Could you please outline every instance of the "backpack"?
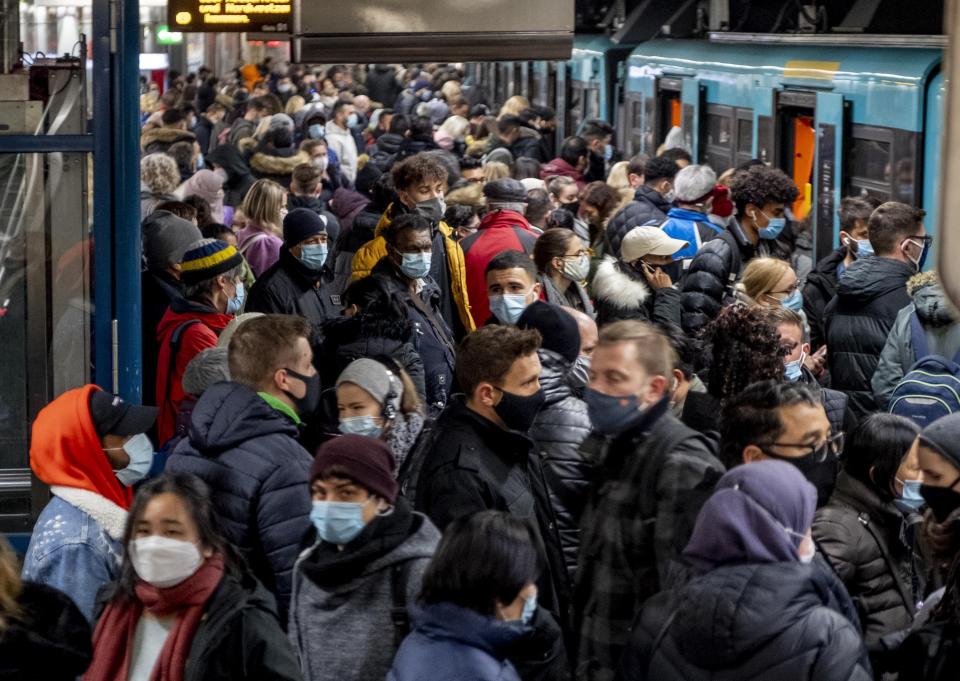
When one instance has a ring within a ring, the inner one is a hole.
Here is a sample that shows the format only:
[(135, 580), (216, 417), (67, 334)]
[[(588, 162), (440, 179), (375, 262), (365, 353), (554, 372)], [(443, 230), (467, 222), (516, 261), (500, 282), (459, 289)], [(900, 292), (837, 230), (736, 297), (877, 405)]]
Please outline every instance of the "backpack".
[(909, 418), (922, 428), (943, 416), (960, 412), (960, 351), (952, 360), (930, 353), (926, 334), (915, 311), (910, 318), (911, 343), (916, 361), (909, 371), (897, 385), (892, 393), (888, 408), (888, 412)]

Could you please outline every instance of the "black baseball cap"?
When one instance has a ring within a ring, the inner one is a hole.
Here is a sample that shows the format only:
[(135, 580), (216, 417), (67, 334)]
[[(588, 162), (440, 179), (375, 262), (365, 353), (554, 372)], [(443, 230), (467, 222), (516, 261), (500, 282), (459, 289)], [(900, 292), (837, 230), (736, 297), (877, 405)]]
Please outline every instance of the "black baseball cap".
[(92, 420), (99, 437), (109, 434), (123, 436), (130, 436), (147, 432), (155, 421), (159, 409), (155, 407), (133, 405), (109, 393), (97, 390), (92, 393), (90, 399), (90, 411)]

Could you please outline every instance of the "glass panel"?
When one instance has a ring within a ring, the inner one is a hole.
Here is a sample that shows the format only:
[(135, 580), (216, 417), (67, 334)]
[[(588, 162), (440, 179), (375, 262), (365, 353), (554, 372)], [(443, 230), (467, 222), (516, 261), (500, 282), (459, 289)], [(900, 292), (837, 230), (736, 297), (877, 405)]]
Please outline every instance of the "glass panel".
[(714, 114), (708, 113), (706, 117), (707, 121), (707, 146), (729, 147), (732, 143), (732, 131), (731, 120), (729, 116), (721, 114)]
[(729, 168), (731, 165), (729, 152), (719, 149), (713, 148), (705, 151), (702, 161), (704, 164), (708, 165), (719, 175)]
[(588, 92), (588, 103), (587, 107), (586, 118), (600, 118), (600, 93), (598, 88), (591, 88)]
[(890, 155), (890, 144), (882, 141), (854, 138), (851, 145), (851, 172), (852, 176), (864, 178), (879, 182), (888, 183), (891, 178)]
[(743, 154), (752, 155), (753, 131), (753, 124), (752, 120), (746, 119), (738, 119), (737, 124), (737, 150)]

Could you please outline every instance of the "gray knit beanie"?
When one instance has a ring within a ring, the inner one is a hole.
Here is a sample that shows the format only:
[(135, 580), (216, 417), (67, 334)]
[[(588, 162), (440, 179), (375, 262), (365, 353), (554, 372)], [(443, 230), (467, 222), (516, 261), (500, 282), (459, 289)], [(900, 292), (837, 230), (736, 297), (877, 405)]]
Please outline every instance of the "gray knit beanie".
[(392, 388), (395, 397), (392, 401), (395, 411), (399, 412), (403, 391), (403, 384), (399, 377), (392, 371), (378, 361), (367, 358), (361, 358), (354, 361), (346, 367), (337, 379), (336, 387), (348, 382), (356, 385), (368, 393), (379, 403), (384, 403)]

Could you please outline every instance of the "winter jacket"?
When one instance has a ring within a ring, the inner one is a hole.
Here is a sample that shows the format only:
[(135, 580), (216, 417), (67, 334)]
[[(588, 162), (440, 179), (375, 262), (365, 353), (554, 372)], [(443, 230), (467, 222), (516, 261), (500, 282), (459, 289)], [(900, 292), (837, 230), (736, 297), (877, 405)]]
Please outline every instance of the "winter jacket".
[(234, 207), (239, 207), (246, 193), (255, 181), (249, 167), (238, 150), (231, 144), (218, 145), (206, 158), (207, 166), (223, 168), (227, 174), (227, 179), (223, 187), (225, 194), (223, 204)]
[(406, 159), (421, 153), (437, 150), (440, 148), (434, 141), (432, 137), (419, 139), (415, 138), (406, 137), (400, 144), (394, 157), (391, 166), (395, 165)]
[(39, 584), (26, 581), (16, 599), (21, 615), (10, 619), (0, 637), (0, 681), (21, 681), (25, 679), (42, 679), (46, 681), (73, 681), (85, 671), (92, 658), (91, 633), (90, 626), (72, 600), (58, 590)]
[[(442, 308), (450, 309), (450, 314), (444, 314), (444, 319), (459, 339), (458, 328), (468, 333), (476, 329), (471, 309), (467, 287), (466, 273), (463, 252), (458, 243), (452, 239), (453, 230), (441, 220), (432, 240), (434, 244), (430, 275), (439, 284), (444, 298), (449, 303)], [(397, 214), (407, 210), (398, 202), (389, 206), (377, 224), (374, 238), (356, 251), (352, 261), (353, 279), (359, 279), (369, 275), (374, 266), (387, 254), (386, 242), (381, 233), (388, 226)]]
[(574, 308), (592, 317), (596, 317), (596, 312), (584, 285), (579, 282), (570, 282), (566, 291), (562, 291), (550, 276), (541, 273), (537, 276), (542, 289), (541, 299), (550, 304)]
[(918, 359), (912, 345), (911, 318), (915, 312), (924, 330), (928, 346), (928, 354), (936, 354), (952, 361), (960, 351), (960, 321), (954, 315), (934, 272), (916, 275), (907, 282), (907, 292), (913, 302), (900, 310), (888, 335), (875, 372), (871, 381), (872, 389), (878, 408), (886, 410), (894, 389)]
[(357, 162), (358, 154), (356, 142), (351, 132), (347, 129), (340, 128), (333, 120), (329, 120), (325, 127), (325, 138), (329, 147), (333, 149), (340, 161), (340, 169), (351, 184), (355, 181), (358, 170)]
[(304, 677), (310, 681), (364, 681), (384, 678), (391, 667), (399, 642), (407, 632), (396, 632), (392, 615), (395, 606), (413, 608), (419, 595), (423, 575), (440, 539), (440, 533), (424, 515), (411, 513), (401, 497), (392, 515), (375, 517), (355, 539), (341, 549), (321, 541), (302, 554), (295, 568), (289, 630), (291, 643), (298, 652)]
[(723, 230), (711, 222), (705, 213), (676, 207), (672, 207), (668, 212), (666, 221), (662, 223), (661, 229), (672, 238), (687, 242), (688, 246), (673, 254), (674, 261), (694, 258), (702, 244), (717, 237)]
[(144, 188), (140, 194), (140, 218), (142, 222), (148, 218), (151, 214), (155, 212), (157, 206), (168, 201), (175, 201), (179, 200), (174, 194), (160, 193), (154, 193)]
[(630, 265), (606, 256), (597, 267), (592, 284), (592, 288), (597, 312), (597, 324), (601, 326), (616, 321), (630, 319), (651, 322), (665, 329), (680, 328), (681, 322), (683, 295), (674, 287), (651, 290), (641, 275), (632, 271)]
[(403, 641), (386, 681), (521, 681), (517, 671), (506, 658), (509, 651), (524, 634), (524, 627), (518, 623), (504, 622), (478, 612), (449, 603), (440, 603), (413, 609), (413, 632)]
[(579, 190), (582, 191), (586, 185), (586, 183), (581, 172), (564, 160), (558, 157), (543, 165), (540, 170), (540, 178), (546, 181), (553, 177), (560, 176), (569, 177), (575, 181)]
[(755, 246), (749, 242), (738, 223), (734, 220), (729, 225), (727, 230), (703, 245), (689, 266), (682, 286), (683, 298), (682, 329), (688, 334), (696, 333), (717, 316), (726, 298), (732, 295), (732, 287), (740, 278), (743, 268), (750, 259), (765, 252), (764, 246)]
[[(390, 291), (403, 302), (413, 329), (411, 340), (414, 350), (421, 356), (424, 372), (424, 384), (428, 413), (434, 417), (444, 408), (453, 387), (455, 363), (454, 339), (450, 329), (446, 325), (440, 313), (441, 292), (436, 284), (429, 276), (421, 280), (422, 285), (418, 295), (420, 304), (416, 303), (409, 287), (386, 256), (373, 270), (373, 274), (383, 275)], [(426, 314), (424, 310), (429, 310), (430, 314)]]
[(335, 274), (333, 288), (342, 295), (346, 290), (352, 279), (352, 260), (357, 250), (375, 237), (375, 230), (383, 211), (378, 209), (364, 196), (351, 190), (341, 189), (336, 190), (330, 203), (331, 209), (337, 214), (341, 224), (341, 233), (335, 246), (336, 256), (334, 267)]
[(514, 159), (524, 157), (533, 159), (543, 164), (548, 158), (545, 153), (540, 133), (528, 127), (519, 127), (519, 136), (513, 143), (509, 145), (509, 149)]
[(476, 232), (460, 241), (459, 245), (463, 252), (466, 271), (466, 284), (471, 307), (471, 312), (476, 318), (485, 320), (491, 316), (486, 285), (486, 269), (490, 261), (499, 253), (510, 250), (518, 251), (530, 256), (533, 251), (537, 237), (522, 214), (509, 210), (497, 210), (486, 213), (480, 223)]
[(140, 140), (140, 147), (143, 155), (154, 153), (166, 153), (173, 144), (180, 142), (187, 142), (191, 144), (196, 142), (196, 136), (192, 132), (175, 128), (170, 128), (160, 127), (158, 128), (150, 128), (142, 130)]
[(865, 649), (855, 625), (844, 616), (825, 573), (815, 566), (794, 562), (724, 566), (698, 576), (677, 591), (660, 593), (643, 607), (622, 667), (623, 681), (867, 681), (873, 678)]
[(290, 595), (292, 570), (304, 537), (311, 526), (309, 515), (311, 508), (308, 473), (312, 458), (297, 442), (297, 426), (290, 417), (270, 406), (265, 399), (246, 386), (226, 381), (208, 388), (194, 406), (189, 437), (179, 445), (167, 462), (167, 471), (192, 473), (204, 480), (210, 488), (225, 538), (244, 553), (253, 572), (276, 596), (280, 613), (284, 618)]
[(283, 240), (270, 229), (259, 226), (252, 223), (249, 223), (237, 233), (239, 250), (257, 278), (260, 277), (278, 262), (280, 253), (284, 247)]
[(906, 289), (906, 282), (914, 273), (913, 265), (880, 256), (854, 262), (839, 281), (837, 295), (825, 309), (825, 325), (832, 388), (849, 394), (851, 408), (858, 420), (877, 409), (871, 386), (871, 380), (876, 369), (889, 332), (899, 312), (911, 302)]
[(269, 179), (274, 181), (289, 190), (293, 170), (298, 165), (310, 162), (310, 156), (304, 151), (299, 151), (294, 147), (283, 149), (278, 149), (269, 144), (260, 144), (249, 160), (249, 165), (253, 175), (258, 179)]
[(369, 151), (369, 163), (375, 167), (382, 173), (389, 172), (395, 163), (398, 152), (405, 139), (402, 135), (388, 132), (380, 136)]
[(390, 65), (380, 64), (373, 67), (367, 75), (365, 84), (368, 95), (373, 102), (378, 102), (384, 107), (391, 107), (395, 101), (401, 89), (395, 69)]
[(318, 350), (322, 341), (323, 326), (326, 321), (340, 317), (342, 310), (340, 296), (331, 290), (333, 273), (326, 265), (320, 270), (313, 270), (307, 267), (284, 247), (280, 252), (279, 261), (261, 276), (252, 287), (244, 308), (246, 312), (261, 312), (267, 314), (286, 314), (302, 316), (310, 323), (314, 333), (311, 343)]
[(453, 520), (483, 510), (505, 511), (537, 528), (546, 550), (546, 568), (539, 581), (539, 603), (556, 615), (564, 615), (568, 596), (567, 574), (540, 461), (534, 454), (534, 443), (526, 434), (504, 429), (468, 408), (463, 398), (455, 398), (439, 418), (434, 427), (433, 447), (424, 453), (417, 486), (416, 502), (418, 509), (427, 514), (441, 531)]
[(960, 626), (955, 620), (930, 622), (912, 632), (895, 653), (898, 670), (897, 681), (944, 681), (960, 677), (960, 649), (957, 644), (960, 639)]
[[(612, 679), (629, 636), (634, 618), (644, 601), (662, 588), (671, 565), (687, 542), (693, 526), (681, 529), (677, 520), (683, 513), (690, 492), (708, 477), (719, 477), (724, 468), (714, 455), (712, 442), (677, 421), (668, 411), (668, 403), (666, 398), (646, 411), (641, 422), (611, 440), (594, 435), (584, 443), (584, 454), (599, 468), (581, 522), (581, 537), (575, 601), (576, 622), (579, 636), (577, 678), (588, 681)], [(677, 445), (665, 455), (654, 484), (646, 479), (644, 461), (666, 438), (681, 437)], [(657, 490), (654, 514), (646, 517), (644, 490), (648, 486)]]
[[(160, 409), (157, 419), (157, 430), (159, 442), (164, 443), (174, 434), (176, 417), (181, 401), (187, 396), (182, 386), (182, 377), (190, 361), (203, 350), (217, 345), (219, 335), (231, 320), (233, 316), (220, 313), (204, 305), (184, 299), (174, 299), (157, 327), (156, 334), (159, 350), (157, 357), (157, 375), (155, 387), (156, 404)], [(174, 336), (179, 333), (178, 345), (174, 348)]]
[(858, 609), (865, 642), (870, 646), (882, 636), (909, 627), (916, 611), (916, 602), (924, 596), (913, 591), (913, 557), (911, 549), (901, 539), (905, 518), (891, 501), (886, 503), (866, 484), (842, 470), (837, 479), (835, 490), (828, 503), (817, 511), (813, 526), (813, 535), (845, 585)]
[[(145, 271), (141, 273), (142, 332), (141, 336), (142, 348), (142, 356), (146, 358), (157, 358), (159, 354), (159, 347), (157, 335), (157, 327), (173, 300), (179, 300), (183, 305), (183, 284), (164, 269), (159, 271)], [(150, 386), (156, 386), (156, 377), (157, 367), (156, 362), (148, 361), (143, 363), (142, 385), (149, 388), (143, 392), (144, 404), (154, 405), (156, 401), (155, 390), (149, 390)]]
[(580, 451), (580, 447), (591, 431), (591, 424), (585, 402), (574, 395), (567, 376), (572, 365), (555, 352), (541, 348), (538, 352), (541, 363), (540, 384), (546, 399), (529, 432), (541, 461), (569, 577), (572, 583), (576, 571), (580, 529), (580, 517), (587, 496), (593, 468)]
[(818, 396), (825, 411), (833, 433), (843, 432), (850, 433), (856, 425), (857, 421), (849, 407), (849, 397), (843, 392), (823, 387), (806, 367), (801, 367), (801, 375), (800, 382), (806, 386)]
[(842, 264), (846, 256), (846, 248), (841, 248), (833, 251), (818, 262), (815, 268), (808, 274), (803, 291), (803, 309), (809, 325), (811, 348), (816, 350), (825, 343), (824, 312), (826, 307), (836, 294), (839, 276), (838, 269)]
[(606, 254), (620, 258), (622, 240), (633, 228), (653, 222), (659, 223), (666, 219), (666, 212), (670, 209), (671, 203), (664, 198), (660, 193), (648, 186), (642, 185), (635, 192), (634, 199), (611, 218), (607, 225), (604, 237)]
[(338, 376), (353, 361), (360, 358), (373, 358), (384, 354), (393, 358), (409, 375), (421, 398), (425, 400), (425, 382), (423, 361), (414, 346), (414, 327), (410, 321), (384, 319), (362, 312), (352, 317), (344, 317), (328, 320), (323, 327), (323, 347), (317, 364), (321, 374), (321, 383), (325, 388), (334, 387)]

